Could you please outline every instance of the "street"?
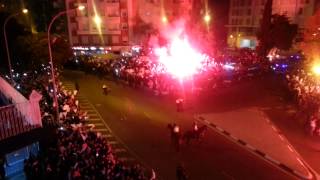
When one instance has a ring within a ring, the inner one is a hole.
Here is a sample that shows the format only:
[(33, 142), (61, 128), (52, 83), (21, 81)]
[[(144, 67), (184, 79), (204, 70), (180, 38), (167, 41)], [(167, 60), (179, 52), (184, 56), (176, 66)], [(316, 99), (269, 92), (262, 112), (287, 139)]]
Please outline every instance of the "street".
[[(207, 93), (205, 94), (211, 98), (200, 96), (193, 103), (193, 107), (182, 113), (177, 113), (174, 100), (163, 97), (157, 97), (144, 90), (137, 90), (130, 87), (104, 80), (99, 79), (95, 76), (77, 72), (67, 72), (63, 75), (66, 81), (78, 81), (80, 88), (80, 94), (87, 97), (88, 101), (94, 105), (113, 132), (117, 136), (123, 141), (130, 150), (137, 154), (142, 161), (157, 172), (161, 179), (175, 179), (175, 171), (176, 167), (179, 163), (183, 163), (190, 178), (191, 179), (295, 179), (295, 177), (286, 173), (257, 156), (246, 150), (215, 132), (209, 129), (202, 143), (193, 143), (189, 146), (183, 145), (180, 152), (176, 152), (170, 144), (169, 132), (166, 124), (175, 122), (181, 126), (183, 131), (191, 129), (193, 120), (192, 115), (195, 111), (202, 112), (226, 111), (235, 108), (248, 106), (258, 103), (257, 96), (261, 95), (261, 91), (257, 90), (249, 93), (243, 93), (251, 84), (245, 83), (236, 88), (228, 88), (220, 92), (218, 91), (213, 94)], [(112, 90), (110, 94), (106, 96), (103, 93), (101, 88), (104, 83), (110, 86)], [(262, 98), (258, 100), (265, 100), (266, 99)]]

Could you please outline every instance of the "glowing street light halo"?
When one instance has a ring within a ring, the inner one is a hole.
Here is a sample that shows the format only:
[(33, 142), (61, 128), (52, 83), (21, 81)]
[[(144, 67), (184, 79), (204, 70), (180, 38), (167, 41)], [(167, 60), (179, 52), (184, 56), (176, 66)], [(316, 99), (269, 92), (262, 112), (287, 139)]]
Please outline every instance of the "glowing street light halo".
[(207, 23), (209, 23), (211, 19), (210, 15), (208, 14), (207, 13), (204, 17), (204, 21)]
[(28, 13), (28, 9), (24, 8), (22, 11), (22, 13), (27, 14)]
[(168, 21), (167, 17), (166, 16), (162, 16), (161, 20), (162, 20), (163, 23), (167, 23)]
[(315, 75), (319, 76), (320, 74), (320, 64), (316, 64), (312, 67), (312, 71)]
[(83, 11), (85, 8), (85, 6), (81, 5), (79, 7), (78, 5), (78, 10)]
[(96, 25), (100, 25), (102, 22), (101, 17), (99, 15), (95, 15), (93, 19), (96, 24)]

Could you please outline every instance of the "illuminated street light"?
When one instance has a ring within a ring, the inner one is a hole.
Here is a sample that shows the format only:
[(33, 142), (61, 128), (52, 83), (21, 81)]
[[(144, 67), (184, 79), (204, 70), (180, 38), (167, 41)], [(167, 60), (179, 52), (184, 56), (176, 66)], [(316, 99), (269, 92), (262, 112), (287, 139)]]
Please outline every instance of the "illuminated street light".
[(50, 22), (48, 27), (47, 34), (48, 47), (49, 53), (50, 66), (51, 70), (51, 75), (53, 86), (53, 98), (55, 106), (54, 107), (56, 111), (56, 119), (58, 123), (59, 121), (59, 109), (57, 93), (57, 88), (55, 80), (55, 75), (53, 61), (51, 46), (50, 33), (51, 28), (56, 19), (59, 18), (59, 17), (77, 9), (82, 10), (84, 10), (84, 6), (79, 6), (79, 7), (72, 9), (68, 9), (64, 11), (62, 11), (55, 15)]
[(208, 14), (207, 13), (204, 17), (204, 21), (207, 23), (209, 23), (211, 19), (210, 15)]
[(13, 78), (12, 69), (10, 56), (9, 49), (7, 39), (6, 26), (9, 20), (21, 14), (21, 13), (26, 14), (28, 13), (28, 10), (27, 9), (23, 9), (22, 11), (8, 16), (5, 20), (4, 22), (3, 29), (5, 43), (7, 55), (8, 64), (9, 68), (9, 70), (11, 81), (13, 81)]
[(166, 22), (168, 21), (166, 16), (163, 16), (162, 18), (162, 22), (164, 23), (168, 23)]
[(235, 37), (232, 35), (228, 36), (232, 39)]
[(27, 14), (28, 13), (28, 9), (25, 9), (25, 7), (22, 11), (22, 13)]
[(82, 11), (83, 10), (85, 9), (85, 6), (81, 5), (79, 7), (78, 5), (78, 10)]
[(95, 24), (99, 26), (100, 25), (102, 21), (99, 15), (95, 15), (94, 18), (94, 22), (97, 23)]
[(313, 73), (317, 74), (315, 75), (320, 75), (320, 64), (315, 64), (317, 65), (314, 65), (312, 69)]

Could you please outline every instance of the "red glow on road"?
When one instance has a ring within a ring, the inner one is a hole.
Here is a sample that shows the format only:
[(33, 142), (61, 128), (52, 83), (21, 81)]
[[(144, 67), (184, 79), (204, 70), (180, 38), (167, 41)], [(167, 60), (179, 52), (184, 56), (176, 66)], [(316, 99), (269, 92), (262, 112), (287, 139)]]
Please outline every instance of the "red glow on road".
[(205, 59), (205, 55), (202, 54), (198, 52), (190, 45), (189, 41), (185, 37), (181, 38), (180, 36), (176, 36), (171, 39), (171, 41), (167, 47), (163, 47), (155, 48), (155, 53), (158, 57), (158, 61), (164, 65), (166, 69), (167, 72), (180, 79), (181, 79), (192, 76), (193, 75), (201, 68), (202, 64), (202, 63)]

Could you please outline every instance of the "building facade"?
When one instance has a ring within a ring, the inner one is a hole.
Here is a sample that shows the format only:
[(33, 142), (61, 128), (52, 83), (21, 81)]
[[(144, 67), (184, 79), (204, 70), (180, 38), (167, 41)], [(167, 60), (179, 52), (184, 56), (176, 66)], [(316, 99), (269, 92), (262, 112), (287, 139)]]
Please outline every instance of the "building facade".
[[(255, 48), (257, 44), (256, 34), (260, 24), (263, 15), (264, 9), (265, 4), (267, 0), (231, 0), (230, 4), (229, 13), (228, 34), (228, 39), (227, 39), (229, 47), (242, 47)], [(273, 14), (283, 14), (287, 16), (291, 22), (298, 25), (300, 29), (303, 29), (306, 18), (314, 14), (316, 8), (317, 0), (273, 0), (273, 4), (272, 11)]]
[[(66, 9), (73, 9), (79, 6), (83, 6), (86, 8), (81, 11), (79, 10), (71, 11), (67, 14), (68, 18), (68, 27), (70, 43), (74, 49), (85, 50), (92, 48), (93, 49), (99, 49), (103, 50), (106, 48), (109, 50), (118, 50), (129, 47), (135, 44), (139, 44), (139, 38), (135, 37), (133, 29), (137, 22), (137, 17), (144, 23), (152, 25), (154, 29), (159, 29), (162, 24), (170, 21), (177, 17), (183, 16), (187, 14), (191, 11), (192, 4), (192, 0), (66, 0)], [(99, 21), (101, 21), (98, 26), (95, 19), (97, 15), (100, 17)]]
[(73, 48), (84, 49), (90, 48), (93, 49), (100, 48), (102, 51), (104, 48), (117, 50), (125, 47), (129, 46), (130, 42), (131, 30), (131, 23), (130, 19), (132, 12), (132, 0), (66, 0), (66, 9), (73, 9), (79, 6), (84, 6), (85, 8), (81, 11), (77, 9), (73, 11), (71, 11), (67, 14), (68, 20), (68, 25), (69, 37), (70, 43)]

